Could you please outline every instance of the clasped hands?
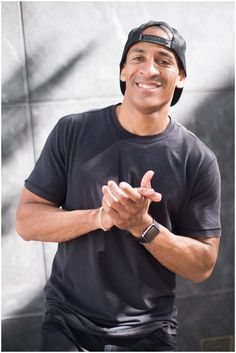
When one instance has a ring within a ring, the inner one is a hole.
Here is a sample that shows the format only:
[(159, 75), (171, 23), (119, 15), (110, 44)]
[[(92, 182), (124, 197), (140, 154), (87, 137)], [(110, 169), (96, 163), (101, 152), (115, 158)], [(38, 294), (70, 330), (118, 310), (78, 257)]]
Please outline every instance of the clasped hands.
[(127, 230), (135, 236), (140, 236), (144, 229), (150, 225), (152, 221), (152, 217), (148, 213), (149, 206), (152, 201), (157, 202), (161, 202), (162, 195), (151, 188), (151, 179), (153, 178), (154, 172), (150, 170), (143, 175), (141, 182), (140, 187), (134, 188), (129, 184), (125, 182), (117, 183), (113, 181), (108, 181), (108, 183), (102, 187), (103, 196), (102, 203), (103, 210), (102, 215), (102, 223), (105, 228), (110, 228), (115, 225), (118, 228)]

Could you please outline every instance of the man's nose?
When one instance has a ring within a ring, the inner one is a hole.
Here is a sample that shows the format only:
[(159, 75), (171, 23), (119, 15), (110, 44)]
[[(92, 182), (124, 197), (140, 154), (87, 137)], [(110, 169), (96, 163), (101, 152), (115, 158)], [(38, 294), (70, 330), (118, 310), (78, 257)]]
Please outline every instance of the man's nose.
[(141, 72), (150, 76), (158, 76), (160, 75), (160, 71), (158, 66), (156, 62), (152, 59), (151, 59), (144, 62), (141, 68)]

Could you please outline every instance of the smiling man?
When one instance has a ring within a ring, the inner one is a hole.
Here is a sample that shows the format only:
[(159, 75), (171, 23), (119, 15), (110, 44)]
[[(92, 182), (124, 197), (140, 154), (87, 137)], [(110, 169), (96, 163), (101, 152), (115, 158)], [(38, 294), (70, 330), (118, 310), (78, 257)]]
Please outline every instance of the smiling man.
[(52, 273), (45, 287), (45, 303), (42, 327), (42, 351), (176, 351), (177, 315), (174, 292), (176, 274), (196, 282), (206, 280), (212, 272), (216, 262), (221, 232), (220, 219), (220, 177), (216, 156), (197, 137), (169, 116), (170, 107), (178, 102), (186, 79), (185, 42), (177, 31), (164, 22), (151, 21), (132, 30), (125, 45), (120, 64), (120, 85), (124, 98), (122, 103), (86, 113), (70, 115), (60, 119), (51, 133), (37, 162), (22, 191), (17, 212), (17, 230), (24, 240), (54, 241), (59, 243), (52, 268)]
[[(141, 39), (136, 43), (136, 37), (132, 34), (130, 39), (134, 37), (134, 43), (128, 51), (125, 62), (124, 59), (126, 52), (131, 42), (128, 41), (124, 51), (121, 63), (121, 86), (123, 93), (127, 89), (124, 99), (123, 106), (128, 106), (129, 102), (133, 106), (145, 113), (156, 113), (158, 108), (158, 113), (162, 108), (162, 114), (167, 119), (171, 101), (176, 88), (181, 89), (183, 88), (186, 72), (179, 62), (178, 56), (169, 47), (173, 35), (168, 33), (164, 26), (160, 27), (155, 27), (151, 26), (144, 30)], [(184, 53), (182, 53), (182, 59), (185, 68)], [(162, 42), (165, 38), (167, 42)], [(157, 39), (162, 38), (161, 42)], [(164, 43), (169, 46), (163, 46)], [(184, 51), (184, 47), (181, 49)]]

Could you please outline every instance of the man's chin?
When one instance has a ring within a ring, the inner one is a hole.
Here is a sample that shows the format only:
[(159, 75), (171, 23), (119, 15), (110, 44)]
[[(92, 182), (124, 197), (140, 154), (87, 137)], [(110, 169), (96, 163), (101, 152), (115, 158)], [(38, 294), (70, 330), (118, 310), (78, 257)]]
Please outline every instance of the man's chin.
[(153, 99), (147, 100), (149, 99), (143, 99), (145, 100), (141, 100), (138, 105), (140, 110), (148, 112), (152, 112), (160, 110), (164, 108), (165, 107), (169, 108), (171, 102), (169, 101), (164, 100), (160, 99)]

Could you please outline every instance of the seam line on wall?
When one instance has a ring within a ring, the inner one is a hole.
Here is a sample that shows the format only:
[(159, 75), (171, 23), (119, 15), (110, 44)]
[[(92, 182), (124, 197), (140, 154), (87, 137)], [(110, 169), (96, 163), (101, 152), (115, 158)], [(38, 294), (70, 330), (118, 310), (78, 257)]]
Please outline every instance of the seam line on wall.
[[(32, 144), (34, 161), (36, 162), (35, 140), (34, 138), (33, 129), (33, 119), (32, 108), (30, 99), (29, 78), (29, 74), (27, 57), (26, 48), (25, 34), (24, 27), (22, 1), (19, 1), (18, 3), (17, 1), (18, 7), (20, 26), (20, 32), (21, 50), (23, 57), (23, 65), (24, 87), (26, 98), (25, 106), (26, 108), (26, 116), (29, 126), (30, 133)], [(42, 252), (42, 260), (44, 275), (45, 283), (47, 280), (46, 262), (45, 253), (45, 249), (44, 244), (45, 243), (41, 242)]]

